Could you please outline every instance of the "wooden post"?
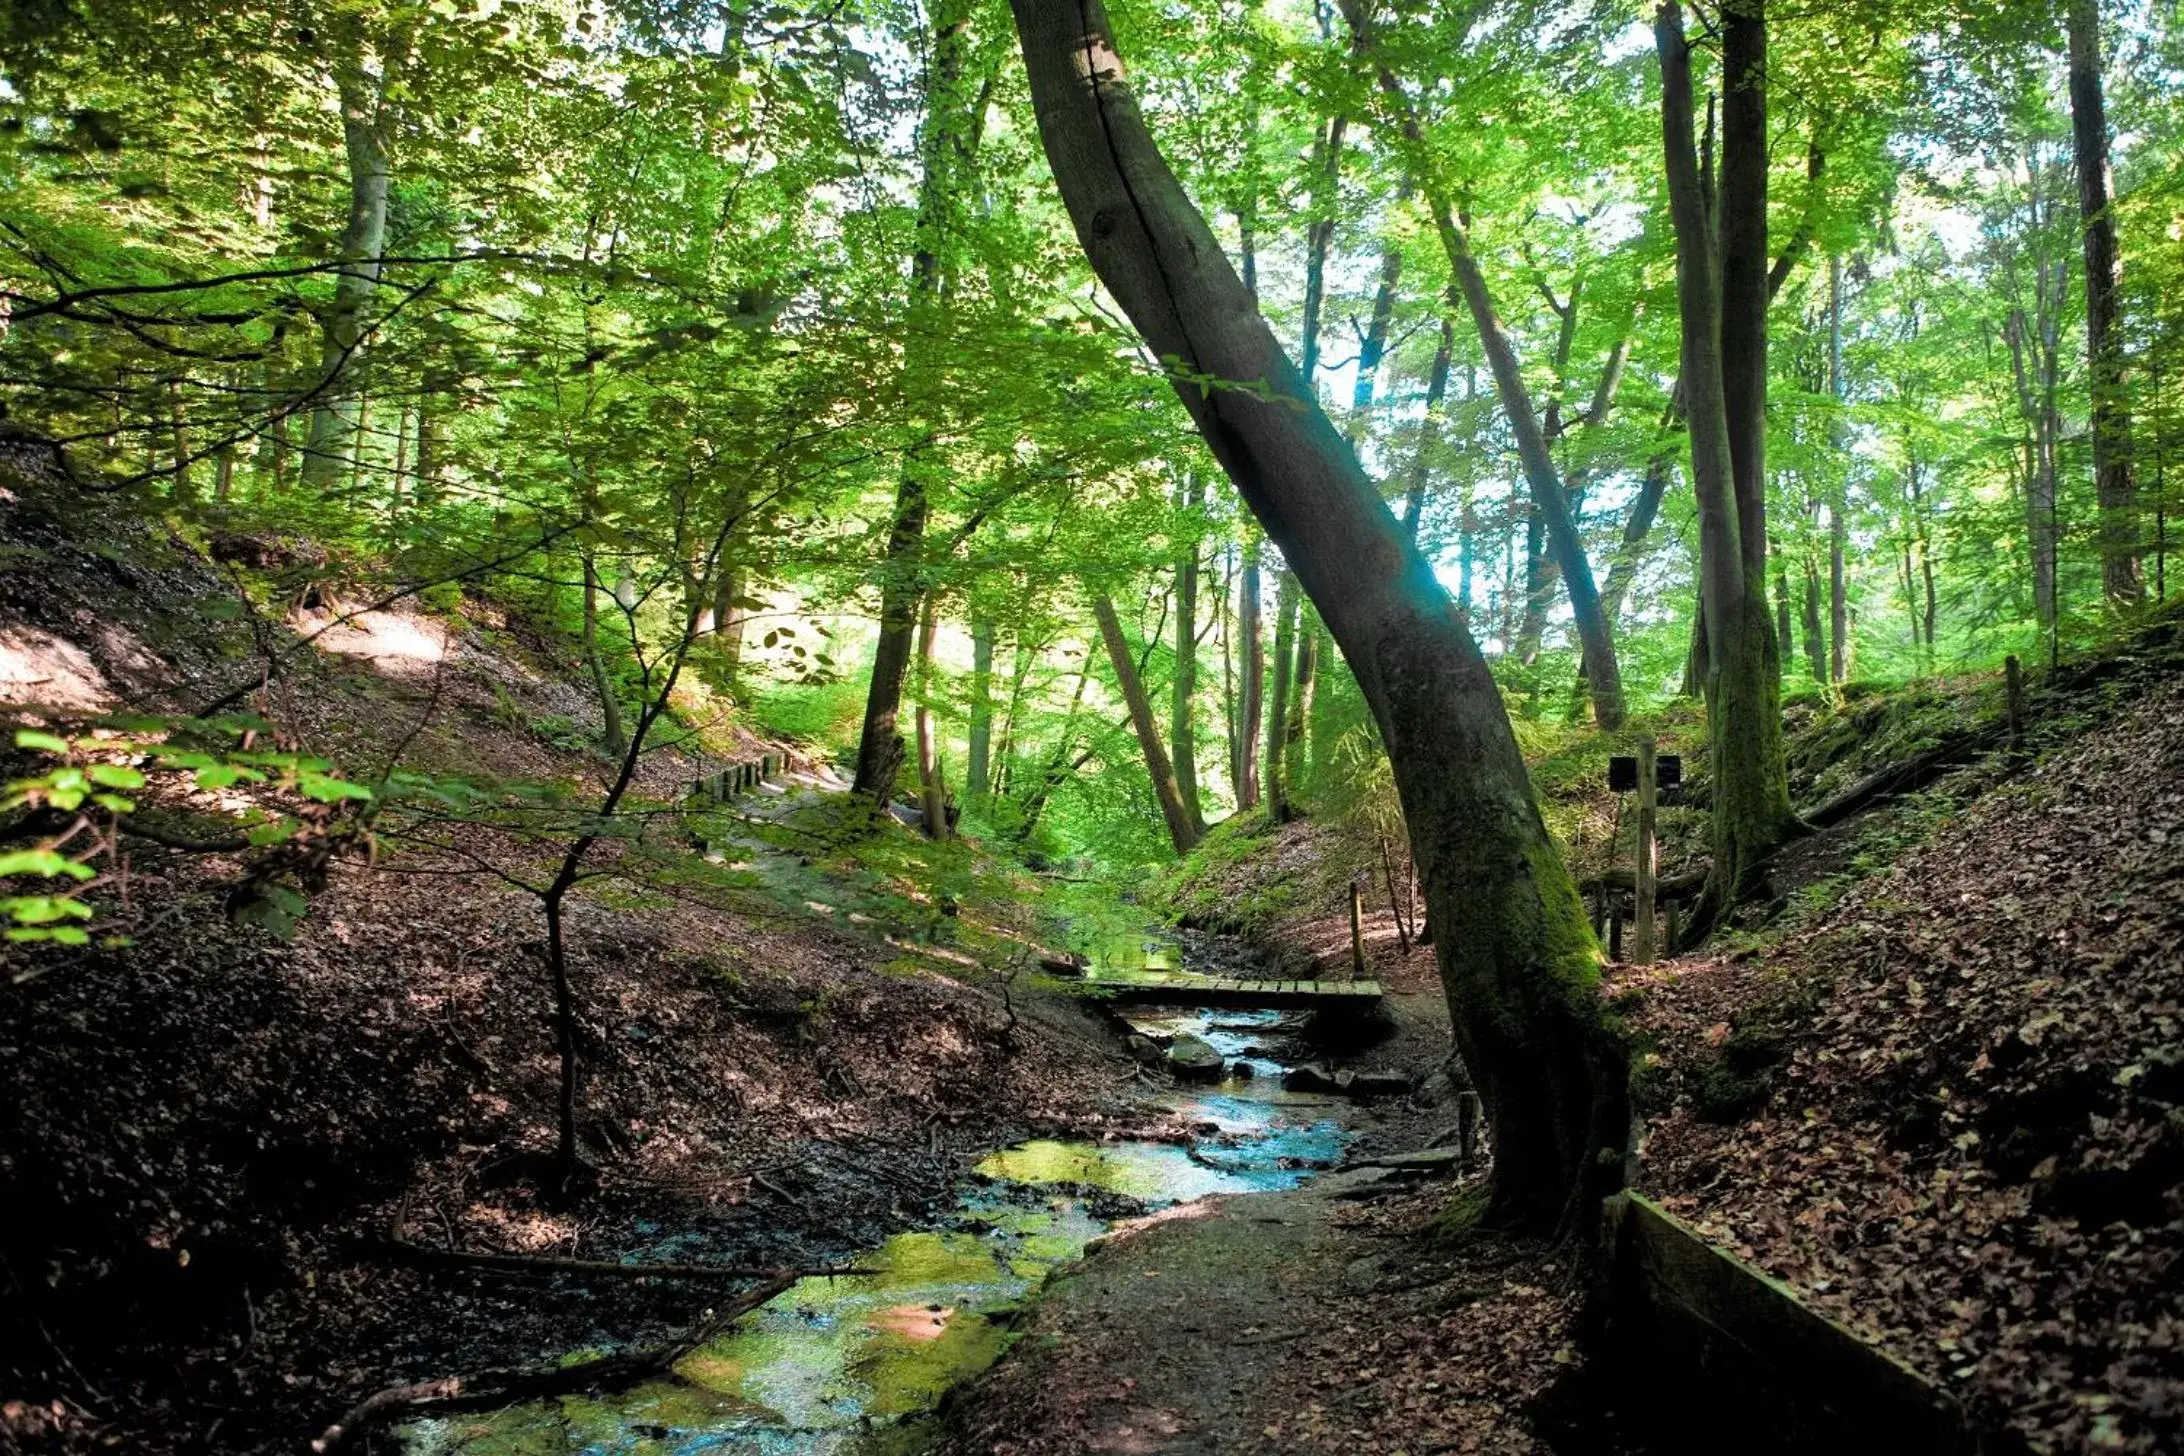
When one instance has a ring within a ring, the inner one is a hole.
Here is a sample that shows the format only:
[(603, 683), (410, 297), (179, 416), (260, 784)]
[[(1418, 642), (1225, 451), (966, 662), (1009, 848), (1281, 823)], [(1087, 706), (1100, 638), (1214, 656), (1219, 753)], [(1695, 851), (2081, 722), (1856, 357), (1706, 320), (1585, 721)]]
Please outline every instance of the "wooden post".
[(1650, 735), (1637, 740), (1638, 798), (1637, 840), (1635, 858), (1634, 960), (1639, 964), (1651, 963), (1656, 953), (1656, 804), (1657, 782), (1656, 743)]
[(1663, 955), (1675, 955), (1677, 944), (1677, 901), (1671, 898), (1661, 900), (1660, 912), (1662, 925), (1660, 950)]
[(1362, 935), (1361, 890), (1357, 879), (1354, 875), (1350, 883), (1349, 902), (1352, 958), (1351, 963), (1352, 980), (1364, 977), (1366, 967)]
[(2005, 658), (2008, 743), (2012, 753), (2021, 752), (2023, 745), (2023, 673), (2020, 661), (2014, 654)]

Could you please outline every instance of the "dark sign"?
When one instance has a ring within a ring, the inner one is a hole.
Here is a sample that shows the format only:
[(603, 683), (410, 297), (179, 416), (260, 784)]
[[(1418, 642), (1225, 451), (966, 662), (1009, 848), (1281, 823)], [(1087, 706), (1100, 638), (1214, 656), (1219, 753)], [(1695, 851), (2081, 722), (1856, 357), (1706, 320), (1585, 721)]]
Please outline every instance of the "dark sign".
[[(1634, 756), (1612, 756), (1609, 763), (1608, 786), (1612, 792), (1622, 793), (1635, 791), (1638, 786), (1638, 759)], [(1680, 755), (1663, 754), (1656, 757), (1656, 784), (1661, 789), (1666, 790), (1678, 787), (1682, 783)]]

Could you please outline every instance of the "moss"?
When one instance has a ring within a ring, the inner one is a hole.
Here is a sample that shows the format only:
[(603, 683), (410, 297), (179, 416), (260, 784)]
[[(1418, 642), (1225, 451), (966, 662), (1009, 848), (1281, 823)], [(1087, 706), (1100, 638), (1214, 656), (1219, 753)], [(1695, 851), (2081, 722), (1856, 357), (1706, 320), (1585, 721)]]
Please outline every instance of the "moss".
[(1429, 1225), (1429, 1236), (1434, 1242), (1446, 1245), (1464, 1243), (1477, 1233), (1483, 1224), (1491, 1204), (1490, 1189), (1484, 1184), (1473, 1184), (1461, 1190), (1434, 1216)]

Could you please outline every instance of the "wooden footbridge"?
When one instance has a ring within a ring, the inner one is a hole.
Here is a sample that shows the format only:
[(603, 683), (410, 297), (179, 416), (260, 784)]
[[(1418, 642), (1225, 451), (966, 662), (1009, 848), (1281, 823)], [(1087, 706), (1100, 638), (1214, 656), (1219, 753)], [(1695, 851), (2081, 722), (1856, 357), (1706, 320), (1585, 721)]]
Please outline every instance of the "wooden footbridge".
[(1141, 972), (1087, 976), (1081, 983), (1087, 993), (1118, 1004), (1153, 1004), (1208, 1008), (1360, 1011), (1377, 1005), (1385, 993), (1377, 980), (1284, 980), (1213, 977), (1184, 972)]

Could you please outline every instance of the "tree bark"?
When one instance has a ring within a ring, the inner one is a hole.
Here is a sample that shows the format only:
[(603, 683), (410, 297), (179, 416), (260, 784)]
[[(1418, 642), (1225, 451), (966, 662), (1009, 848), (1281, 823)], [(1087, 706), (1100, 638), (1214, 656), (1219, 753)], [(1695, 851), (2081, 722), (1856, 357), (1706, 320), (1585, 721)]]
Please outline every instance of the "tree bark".
[(1779, 669), (1765, 595), (1764, 427), (1767, 301), (1765, 31), (1759, 0), (1725, 5), (1723, 16), (1724, 95), (1718, 239), (1694, 145), (1690, 58), (1679, 0), (1667, 0), (1657, 12), (1656, 37), (1663, 78), (1664, 151), (1677, 248), (1682, 367), (1701, 539), (1701, 591), (1713, 798), (1714, 875), (1693, 926), (1695, 934), (1750, 891), (1752, 871), (1798, 828), (1789, 799), (1781, 736)]
[(1263, 761), (1265, 795), (1270, 817), (1277, 823), (1286, 822), (1290, 816), (1286, 745), (1289, 728), (1296, 637), (1299, 615), (1298, 586), (1294, 573), (1286, 569), (1281, 573), (1277, 587), (1272, 691), (1266, 723), (1266, 743)]
[(1341, 161), (1348, 119), (1338, 114), (1330, 118), (1315, 140), (1313, 184), (1311, 194), (1312, 219), (1308, 227), (1306, 270), (1301, 326), (1302, 372), (1308, 388), (1314, 385), (1319, 365), (1325, 294), (1325, 269), (1335, 227), (1335, 214), (1338, 208)]
[(353, 373), (362, 336), (363, 312), (382, 274), (391, 168), (387, 135), (392, 121), (389, 91), (396, 81), (407, 48), (398, 37), (385, 47), (376, 81), (364, 74), (364, 41), (360, 35), (353, 40), (355, 53), (341, 58), (337, 86), (349, 180), (349, 213), (338, 244), (341, 263), (332, 303), (321, 316), (320, 378), (324, 382), (310, 414), (301, 477), (307, 488), (326, 491), (350, 468), (356, 422), (352, 394), (342, 377)]
[(1412, 150), (1412, 172), (1428, 202), (1461, 295), (1474, 322), (1517, 446), (1532, 505), (1563, 576), (1584, 658), (1596, 723), (1609, 731), (1620, 726), (1626, 709), (1612, 630), (1602, 610), (1597, 586), (1559, 470), (1555, 466), (1514, 345), (1497, 313), (1467, 233), (1422, 156), (1423, 137), (1406, 93), (1391, 70), (1381, 69), (1378, 82)]
[[(912, 655), (918, 605), (924, 593), (924, 536), (931, 509), (927, 478), (935, 442), (927, 433), (907, 449), (898, 482), (894, 514), (881, 571), (881, 621), (851, 790), (884, 811), (905, 754), (898, 726), (904, 681)], [(976, 116), (963, 74), (972, 8), (968, 0), (943, 0), (933, 16), (934, 35), (922, 153), (917, 239), (910, 274), (910, 311), (922, 317), (943, 306), (945, 255), (953, 232), (958, 190), (975, 148)], [(929, 361), (914, 356), (905, 360), (906, 369), (923, 369)], [(913, 341), (931, 332), (920, 323), (907, 332)]]
[(981, 612), (972, 623), (973, 659), (967, 739), (966, 795), (973, 801), (984, 798), (991, 790), (992, 686), (995, 631), (991, 619)]
[(1432, 459), (1440, 442), (1441, 416), (1451, 370), (1454, 323), (1444, 314), (1437, 347), (1430, 369), (1418, 444), (1410, 466), (1402, 526), (1407, 541), (1416, 545), (1432, 468)]
[(1831, 430), (1831, 442), (1837, 454), (1836, 472), (1828, 502), (1830, 573), (1831, 681), (1839, 686), (1848, 679), (1853, 651), (1847, 595), (1847, 483), (1842, 474), (1848, 470), (1849, 431), (1841, 413), (1847, 400), (1847, 384), (1843, 363), (1842, 298), (1842, 269), (1840, 256), (1829, 257), (1829, 335), (1828, 352), (1829, 390), (1838, 414)]
[[(1175, 666), (1171, 700), (1170, 729), (1171, 752), (1177, 787), (1196, 834), (1203, 835), (1204, 823), (1196, 764), (1195, 696), (1197, 691), (1197, 605), (1199, 582), (1198, 543), (1194, 534), (1177, 558)], [(1201, 487), (1194, 475), (1185, 478), (1182, 504), (1193, 512), (1202, 499)]]
[(2097, 0), (2067, 0), (2068, 75), (2074, 150), (2082, 225), (2091, 442), (2100, 524), (2103, 589), (2110, 600), (2128, 603), (2142, 600), (2145, 593), (2140, 561), (2133, 472), (2129, 454), (2129, 412), (2125, 389), (2119, 301), (2120, 261), (2109, 191), (2109, 159)]
[[(1490, 1114), (1495, 1153), (1492, 1211), (1513, 1224), (1584, 1231), (1597, 1223), (1598, 1197), (1619, 1184), (1629, 1124), (1627, 1056), (1604, 1016), (1598, 992), (1598, 954), (1573, 883), (1545, 827), (1490, 670), (1444, 592), (1271, 332), (1150, 136), (1122, 70), (1100, 0), (1013, 0), (1044, 149), (1088, 259), (1157, 356), (1179, 361), (1178, 393), (1213, 452), (1325, 618), (1381, 730), (1414, 844), (1459, 1047)], [(1265, 381), (1264, 390), (1201, 387), (1200, 379)]]
[(1093, 599), (1094, 611), (1119, 689), (1125, 701), (1176, 856), (1187, 855), (1201, 835), (1180, 792), (1171, 761), (1163, 745), (1139, 671), (1123, 633), (1111, 599), (1104, 592)]
[(928, 592), (921, 611), (917, 647), (917, 704), (914, 717), (922, 813), (922, 829), (927, 838), (940, 841), (950, 837), (944, 770), (932, 707), (934, 652), (937, 637), (939, 592)]
[(1308, 779), (1309, 737), (1317, 688), (1321, 628), (1309, 603), (1299, 601), (1295, 634), (1295, 666), (1291, 675), (1287, 726), (1284, 731), (1284, 818), (1294, 818), (1299, 813), (1298, 800)]
[(1238, 717), (1234, 777), (1237, 811), (1242, 812), (1257, 807), (1261, 797), (1259, 743), (1266, 663), (1263, 639), (1260, 542), (1253, 533), (1243, 547), (1239, 589), (1238, 632), (1240, 638), (1239, 663)]

